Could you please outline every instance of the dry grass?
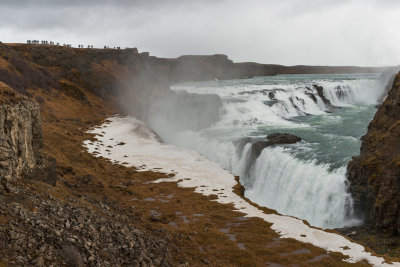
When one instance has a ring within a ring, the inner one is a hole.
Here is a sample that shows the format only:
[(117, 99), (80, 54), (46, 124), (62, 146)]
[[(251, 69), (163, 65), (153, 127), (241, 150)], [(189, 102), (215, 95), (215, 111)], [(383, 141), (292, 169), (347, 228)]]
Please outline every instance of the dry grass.
[(5, 104), (11, 104), (19, 102), (21, 99), (25, 99), (27, 98), (15, 92), (11, 87), (4, 83), (0, 81), (0, 103)]
[[(45, 150), (57, 159), (59, 173), (62, 178), (54, 189), (50, 187), (51, 194), (61, 199), (67, 199), (70, 194), (77, 196), (85, 195), (92, 199), (113, 203), (114, 208), (133, 218), (136, 226), (145, 229), (167, 229), (172, 243), (173, 260), (174, 264), (187, 263), (191, 266), (201, 265), (208, 262), (213, 266), (265, 266), (267, 262), (276, 263), (286, 266), (292, 264), (299, 266), (310, 266), (310, 260), (318, 259), (312, 266), (345, 266), (350, 264), (342, 262), (343, 255), (336, 253), (327, 254), (324, 250), (290, 239), (280, 239), (276, 233), (269, 228), (270, 224), (258, 218), (244, 218), (240, 212), (234, 211), (232, 206), (214, 202), (215, 196), (208, 197), (195, 193), (191, 189), (179, 188), (176, 183), (149, 184), (148, 182), (164, 177), (165, 174), (150, 172), (138, 172), (134, 169), (114, 164), (103, 158), (96, 158), (84, 151), (81, 145), (83, 141), (93, 137), (85, 132), (89, 127), (101, 123), (107, 116), (115, 111), (94, 95), (87, 92), (92, 105), (88, 106), (65, 94), (47, 96), (48, 101), (42, 106)], [(32, 94), (44, 96), (45, 91), (36, 91)], [(82, 178), (88, 174), (91, 178), (89, 182)], [(300, 249), (306, 253), (296, 254)], [(155, 218), (151, 213), (160, 213)], [(83, 201), (81, 205), (90, 205)], [(320, 255), (328, 255), (319, 259)], [(266, 213), (271, 211), (265, 208)]]
[[(270, 229), (270, 224), (258, 218), (244, 218), (240, 212), (234, 211), (232, 206), (217, 203), (214, 196), (205, 196), (195, 193), (189, 188), (179, 188), (176, 183), (167, 183), (153, 184), (148, 182), (164, 177), (165, 174), (153, 172), (137, 172), (135, 168), (130, 168), (114, 164), (103, 158), (97, 158), (86, 152), (82, 145), (83, 141), (94, 137), (86, 132), (92, 126), (101, 124), (108, 116), (117, 112), (113, 107), (111, 98), (107, 103), (85, 88), (76, 84), (82, 78), (71, 69), (71, 76), (74, 80), (64, 80), (64, 82), (72, 84), (84, 93), (89, 103), (68, 95), (64, 91), (54, 90), (29, 89), (28, 93), (34, 97), (40, 97), (45, 100), (41, 104), (45, 153), (57, 158), (57, 168), (60, 179), (55, 188), (46, 184), (26, 181), (27, 185), (34, 187), (45, 195), (51, 195), (65, 201), (72, 195), (78, 198), (85, 196), (90, 199), (109, 203), (115, 210), (131, 217), (136, 227), (157, 232), (156, 229), (166, 229), (171, 245), (173, 265), (187, 263), (189, 267), (207, 264), (211, 266), (264, 266), (275, 263), (285, 266), (293, 265), (300, 266), (366, 266), (362, 263), (350, 264), (343, 262), (343, 255), (336, 253), (328, 253), (322, 249), (290, 239), (280, 239), (277, 233)], [(119, 68), (118, 63), (106, 61), (99, 65), (92, 65), (92, 69), (97, 69), (104, 75)], [(81, 206), (92, 205), (81, 198)], [(244, 190), (238, 185), (235, 189), (239, 194)], [(264, 212), (274, 212), (265, 208)]]

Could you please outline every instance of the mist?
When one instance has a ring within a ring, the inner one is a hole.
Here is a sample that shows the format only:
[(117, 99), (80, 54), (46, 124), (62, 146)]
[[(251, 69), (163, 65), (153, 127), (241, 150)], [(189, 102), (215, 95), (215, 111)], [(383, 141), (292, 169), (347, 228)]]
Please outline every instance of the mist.
[[(194, 66), (191, 68), (181, 68), (181, 62), (175, 62), (170, 60), (154, 59), (154, 61), (148, 60), (144, 67), (143, 65), (138, 72), (134, 72), (120, 80), (117, 85), (117, 99), (125, 112), (145, 122), (163, 139), (170, 139), (179, 132), (188, 130), (195, 131), (209, 127), (220, 119), (220, 111), (222, 104), (220, 97), (215, 94), (199, 94), (183, 92), (175, 92), (170, 89), (170, 85), (179, 81), (189, 80), (197, 74), (199, 69)], [(179, 74), (181, 70), (184, 70), (185, 75)], [(207, 79), (206, 76), (202, 79)]]

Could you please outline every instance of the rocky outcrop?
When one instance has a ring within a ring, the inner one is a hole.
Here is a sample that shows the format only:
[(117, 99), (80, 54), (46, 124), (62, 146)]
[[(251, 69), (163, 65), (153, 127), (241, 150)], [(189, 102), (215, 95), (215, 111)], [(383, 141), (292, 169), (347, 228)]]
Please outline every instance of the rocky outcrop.
[(326, 106), (330, 109), (334, 109), (335, 107), (330, 101), (330, 100), (326, 98), (323, 92), (323, 87), (318, 85), (316, 85), (314, 84), (313, 86), (315, 90), (316, 90), (318, 95), (322, 100)]
[(332, 104), (330, 100), (326, 98), (323, 92), (324, 88), (321, 86), (313, 83), (312, 88), (308, 87), (305, 89), (309, 90), (304, 93), (309, 96), (315, 103), (318, 103), (318, 100), (314, 92), (317, 92), (317, 94), (323, 102), (328, 110), (329, 111), (334, 109), (337, 108), (337, 107)]
[(264, 148), (275, 145), (292, 144), (299, 142), (302, 140), (300, 137), (287, 133), (274, 133), (269, 135), (265, 138), (268, 140), (261, 140), (257, 141), (252, 144), (251, 159), (256, 159), (261, 153)]
[(277, 144), (293, 144), (298, 142), (302, 140), (301, 138), (295, 135), (287, 133), (275, 133), (268, 135), (267, 138), (270, 143), (274, 145)]
[(274, 133), (269, 135), (264, 139), (256, 139), (254, 140), (248, 137), (238, 140), (236, 144), (237, 150), (239, 154), (243, 153), (244, 148), (249, 142), (251, 145), (248, 161), (250, 164), (247, 163), (245, 173), (247, 177), (252, 167), (257, 159), (260, 155), (264, 149), (271, 146), (280, 145), (294, 144), (301, 141), (302, 139), (295, 135), (287, 133)]
[(360, 155), (352, 159), (347, 168), (347, 174), (350, 185), (350, 189), (354, 199), (355, 209), (359, 216), (363, 218), (366, 223), (391, 235), (400, 235), (400, 127), (400, 74), (398, 74), (395, 79), (392, 87), (383, 103), (379, 108), (374, 118), (369, 125), (367, 134), (362, 137), (362, 145), (360, 151)]
[(40, 110), (38, 105), (29, 99), (18, 94), (5, 84), (0, 81), (0, 181), (3, 188), (10, 190), (10, 182), (15, 178), (20, 176), (31, 179), (33, 178), (47, 182), (55, 185), (56, 179), (55, 160), (44, 157), (41, 152), (42, 144), (42, 136), (40, 114)]
[(236, 144), (241, 154), (246, 144), (251, 143), (251, 153), (250, 160), (252, 161), (256, 160), (261, 153), (264, 148), (276, 145), (293, 144), (301, 141), (302, 139), (299, 137), (295, 135), (287, 133), (274, 133), (267, 136), (266, 135), (266, 139), (261, 139), (251, 140), (253, 139), (247, 137), (242, 139), (238, 140)]
[(2, 254), (2, 260), (7, 259), (12, 262), (11, 266), (136, 266), (172, 266), (169, 262), (171, 257), (169, 240), (157, 237), (158, 232), (167, 232), (160, 229), (149, 231), (139, 229), (132, 221), (132, 217), (124, 215), (122, 211), (114, 211), (109, 204), (91, 200), (94, 207), (85, 207), (75, 198), (69, 196), (69, 203), (65, 203), (56, 198), (46, 199), (30, 188), (24, 188), (29, 197), (30, 205), (36, 207), (34, 211), (20, 203), (5, 200), (0, 195), (0, 214), (10, 219), (10, 223), (0, 224), (0, 249), (10, 251), (7, 255)]

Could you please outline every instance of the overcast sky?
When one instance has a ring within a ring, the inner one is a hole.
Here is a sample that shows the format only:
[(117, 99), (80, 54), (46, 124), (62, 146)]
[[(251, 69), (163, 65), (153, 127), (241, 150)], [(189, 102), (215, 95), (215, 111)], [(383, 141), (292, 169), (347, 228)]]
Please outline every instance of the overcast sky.
[(28, 39), (51, 40), (62, 43), (70, 43), (74, 46), (91, 44), (97, 47), (109, 46), (136, 47), (141, 51), (149, 51), (151, 55), (162, 57), (175, 57), (185, 54), (210, 54), (221, 53), (226, 54), (236, 62), (250, 61), (290, 65), (302, 64), (313, 65), (400, 65), (400, 0), (201, 0), (95, 0), (91, 1), (77, 0), (0, 0), (0, 42), (24, 42)]

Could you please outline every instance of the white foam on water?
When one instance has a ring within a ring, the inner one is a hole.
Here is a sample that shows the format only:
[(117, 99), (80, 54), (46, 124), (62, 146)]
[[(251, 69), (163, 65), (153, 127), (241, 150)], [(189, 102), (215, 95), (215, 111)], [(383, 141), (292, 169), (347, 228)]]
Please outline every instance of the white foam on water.
[[(218, 189), (217, 202), (225, 204), (232, 204), (239, 211), (243, 213), (248, 217), (259, 217), (272, 224), (271, 228), (283, 238), (290, 238), (322, 248), (328, 251), (339, 252), (349, 257), (346, 261), (353, 262), (364, 260), (375, 266), (400, 266), (397, 262), (391, 264), (385, 263), (382, 257), (375, 256), (366, 251), (364, 247), (351, 241), (340, 235), (309, 227), (302, 220), (292, 217), (265, 213), (249, 203), (233, 192), (233, 188), (236, 184), (234, 176), (215, 163), (195, 152), (189, 151), (175, 146), (162, 143), (157, 137), (143, 122), (131, 117), (112, 117), (109, 122), (90, 131), (95, 134), (98, 141), (85, 141), (84, 145), (90, 153), (98, 152), (94, 156), (100, 156), (119, 163), (127, 162), (127, 166), (142, 166), (141, 170), (151, 170), (166, 173), (175, 173), (174, 177), (157, 180), (156, 183), (167, 182), (177, 182), (180, 187), (194, 188), (195, 192), (207, 195), (214, 195)], [(121, 141), (125, 145), (118, 145)]]
[(348, 81), (325, 82), (320, 84), (323, 88), (323, 93), (326, 98), (330, 100), (332, 104), (341, 107), (352, 105), (361, 104), (377, 104), (377, 101), (380, 97), (384, 88), (380, 83), (379, 80), (346, 80)]
[[(263, 131), (258, 128), (268, 127), (270, 132), (273, 127), (278, 132), (299, 128), (311, 128), (305, 122), (301, 123), (293, 118), (300, 116), (325, 114), (332, 111), (332, 106), (325, 103), (326, 99), (338, 107), (352, 107), (375, 104), (383, 90), (377, 79), (369, 77), (347, 76), (314, 76), (305, 79), (294, 75), (286, 77), (279, 75), (275, 77), (261, 77), (245, 80), (217, 81), (184, 84), (173, 86), (177, 90), (185, 90), (192, 93), (208, 94), (213, 93), (218, 94), (223, 100), (220, 120), (207, 129), (195, 132), (191, 131), (175, 132), (160, 135), (168, 143), (177, 145), (200, 153), (230, 172), (239, 176), (246, 189), (245, 193), (247, 197), (258, 204), (272, 208), (283, 214), (295, 216), (306, 220), (312, 225), (324, 228), (334, 228), (352, 226), (361, 223), (354, 215), (352, 200), (346, 184), (345, 167), (332, 171), (330, 164), (317, 164), (316, 160), (312, 162), (298, 159), (294, 154), (287, 150), (267, 148), (256, 160), (250, 157), (251, 151), (250, 146), (242, 151), (237, 141), (244, 137), (255, 137)], [(340, 122), (344, 117), (332, 115), (323, 117), (326, 122)], [(357, 138), (349, 136), (336, 136), (332, 139), (347, 138), (357, 143)]]
[(185, 148), (196, 151), (210, 160), (217, 163), (226, 170), (240, 177), (240, 181), (245, 188), (245, 196), (257, 204), (271, 208), (285, 215), (290, 215), (307, 220), (311, 225), (323, 228), (338, 228), (357, 225), (361, 223), (353, 215), (353, 204), (351, 196), (347, 189), (345, 171), (345, 167), (332, 171), (329, 164), (318, 164), (314, 161), (303, 161), (298, 159), (287, 150), (281, 147), (266, 147), (256, 159), (251, 159), (252, 145), (250, 141), (240, 149), (236, 138), (221, 140), (190, 131), (176, 133), (173, 138), (164, 140), (171, 144), (176, 144)]
[(318, 165), (313, 161), (304, 162), (285, 152), (285, 148), (279, 147), (273, 148), (265, 148), (257, 159), (251, 173), (247, 179), (252, 179), (245, 184), (249, 184), (245, 192), (245, 196), (261, 206), (265, 206), (279, 211), (284, 214), (306, 219), (311, 225), (315, 225), (326, 228), (334, 228), (340, 226), (350, 226), (356, 224), (360, 222), (352, 218), (346, 218), (346, 212), (352, 214), (351, 210), (353, 205), (351, 196), (346, 187), (345, 166), (334, 171), (329, 171), (329, 165), (325, 164)]
[(383, 88), (378, 80), (365, 78), (361, 79), (354, 79), (332, 80), (319, 78), (315, 78), (315, 80), (309, 79), (307, 81), (299, 82), (280, 80), (277, 84), (270, 81), (259, 81), (256, 79), (236, 81), (212, 82), (205, 83), (192, 83), (177, 85), (171, 88), (178, 91), (185, 91), (198, 94), (217, 94), (223, 99), (223, 107), (221, 111), (221, 119), (216, 123), (215, 127), (244, 127), (264, 125), (273, 126), (288, 126), (296, 124), (289, 120), (294, 117), (308, 115), (318, 115), (325, 114), (331, 110), (331, 106), (327, 105), (320, 96), (315, 86), (321, 86), (324, 97), (337, 107), (349, 107), (357, 105), (369, 105), (376, 104), (381, 95)]

